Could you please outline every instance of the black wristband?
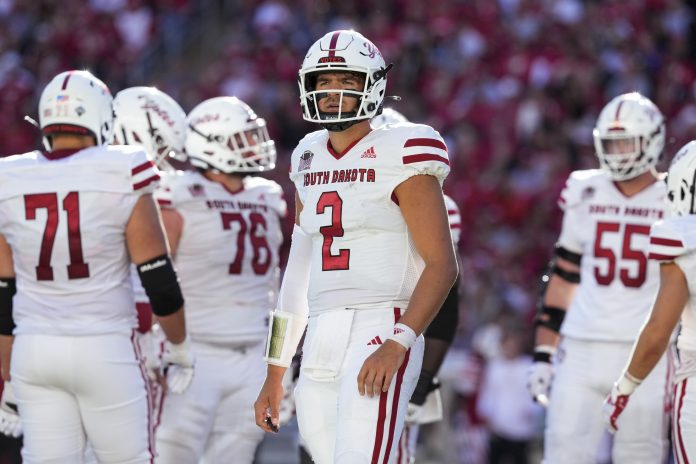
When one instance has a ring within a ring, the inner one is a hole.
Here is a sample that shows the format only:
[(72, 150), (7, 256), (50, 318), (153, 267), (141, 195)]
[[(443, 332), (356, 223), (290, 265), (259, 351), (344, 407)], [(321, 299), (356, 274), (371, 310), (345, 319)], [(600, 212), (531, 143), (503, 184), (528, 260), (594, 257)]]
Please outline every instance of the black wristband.
[(545, 327), (557, 333), (559, 333), (566, 314), (565, 310), (561, 308), (543, 305), (540, 309), (535, 318), (535, 327), (541, 326)]
[(13, 318), (13, 298), (16, 293), (16, 278), (0, 278), (0, 335), (12, 335), (15, 325)]
[(533, 362), (536, 362), (551, 363), (551, 354), (547, 352), (535, 351), (533, 354)]
[(165, 316), (173, 314), (183, 306), (184, 300), (178, 281), (176, 273), (168, 255), (161, 255), (137, 266), (138, 273), (140, 277), (142, 285), (147, 295), (151, 305), (153, 313), (158, 316)]

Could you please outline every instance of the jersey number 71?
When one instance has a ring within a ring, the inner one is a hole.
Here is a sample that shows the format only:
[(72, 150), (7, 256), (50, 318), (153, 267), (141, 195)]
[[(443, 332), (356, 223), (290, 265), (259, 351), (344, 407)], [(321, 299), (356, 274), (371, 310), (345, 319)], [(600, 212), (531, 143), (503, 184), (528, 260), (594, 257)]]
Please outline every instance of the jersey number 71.
[[(24, 196), (25, 204), (25, 216), (27, 220), (36, 220), (36, 210), (45, 208), (47, 212), (47, 218), (40, 249), (39, 260), (36, 270), (36, 278), (40, 281), (49, 281), (54, 280), (54, 275), (51, 260), (55, 238), (59, 223), (58, 198), (57, 193), (44, 193), (40, 194), (28, 194)], [(69, 192), (62, 201), (62, 209), (66, 212), (67, 220), (68, 243), (70, 263), (67, 267), (68, 279), (88, 278), (90, 276), (88, 264), (84, 262), (80, 229), (79, 192)]]

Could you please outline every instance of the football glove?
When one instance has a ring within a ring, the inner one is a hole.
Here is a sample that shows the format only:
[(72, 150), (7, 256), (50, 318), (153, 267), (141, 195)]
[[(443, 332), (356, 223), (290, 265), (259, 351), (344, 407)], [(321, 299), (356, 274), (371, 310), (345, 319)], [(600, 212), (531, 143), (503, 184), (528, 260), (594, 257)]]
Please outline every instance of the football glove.
[(5, 382), (4, 387), (0, 401), (0, 433), (15, 438), (22, 436), (22, 425), (12, 387), (10, 382)]
[(184, 341), (178, 344), (174, 344), (165, 340), (164, 351), (162, 358), (162, 363), (166, 373), (167, 383), (169, 390), (176, 394), (183, 393), (189, 386), (193, 378), (194, 372), (195, 357), (191, 351), (188, 336)]
[(620, 378), (614, 383), (611, 391), (605, 400), (603, 406), (603, 418), (607, 429), (613, 434), (618, 430), (618, 420), (623, 411), (627, 406), (630, 396), (637, 387), (643, 381), (632, 376), (625, 371)]
[(536, 348), (534, 354), (534, 362), (530, 367), (528, 371), (527, 382), (527, 388), (533, 400), (544, 406), (548, 406), (548, 400), (550, 392), (551, 384), (553, 377), (553, 367), (551, 363), (551, 357), (555, 352), (555, 348), (547, 345), (543, 345)]

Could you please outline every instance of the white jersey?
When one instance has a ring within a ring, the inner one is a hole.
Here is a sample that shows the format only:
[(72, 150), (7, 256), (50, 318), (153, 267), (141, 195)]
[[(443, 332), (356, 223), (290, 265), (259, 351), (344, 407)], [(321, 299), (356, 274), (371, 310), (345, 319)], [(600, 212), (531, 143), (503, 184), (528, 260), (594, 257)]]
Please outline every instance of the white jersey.
[(393, 192), (396, 187), (412, 176), (421, 174), (434, 175), (441, 184), (449, 171), (447, 149), (440, 135), (429, 126), (409, 123), (400, 123), (375, 129), (351, 146), (342, 154), (335, 153), (329, 145), (328, 132), (324, 130), (308, 134), (293, 152), (290, 176), (295, 185), (303, 206), (300, 222), (302, 230), (313, 238), (308, 296), (310, 315), (341, 308), (364, 309), (406, 307), (424, 266), (422, 258), (418, 255)]
[(181, 172), (164, 178), (156, 195), (161, 208), (174, 208), (183, 218), (183, 228), (174, 260), (185, 300), (188, 330), (194, 340), (222, 344), (255, 342), (265, 339), (268, 313), (275, 305), (279, 280), (279, 249), (284, 239), (279, 220), (287, 214), (287, 206), (280, 186), (275, 182), (258, 177), (245, 177), (242, 191), (232, 193), (219, 183), (208, 180), (198, 172)]
[(681, 317), (681, 329), (678, 336), (677, 345), (680, 351), (687, 351), (696, 352), (696, 216), (691, 215), (687, 216), (671, 217), (653, 225), (650, 238), (650, 252), (649, 257), (651, 261), (660, 262), (675, 262), (683, 272), (686, 278), (689, 292), (689, 298), (685, 309)]
[(449, 223), (451, 236), (456, 250), (457, 246), (458, 248), (460, 238), (461, 228), (461, 214), (458, 206), (450, 196), (444, 194), (445, 205), (447, 209)]
[[(149, 305), (149, 299), (143, 287), (135, 264), (131, 264), (131, 284), (133, 289), (134, 297), (136, 303), (144, 303)], [(160, 188), (161, 179), (175, 174), (169, 171), (159, 171), (160, 179), (158, 182), (153, 183), (154, 193)], [(155, 193), (155, 197), (157, 198), (159, 194)]]
[(647, 260), (650, 226), (665, 215), (667, 210), (665, 183), (657, 181), (632, 197), (626, 197), (618, 188), (608, 174), (601, 170), (574, 171), (570, 176), (559, 200), (559, 204), (564, 211), (563, 226), (557, 245), (582, 255), (581, 268), (581, 282), (561, 329), (563, 335), (580, 339), (629, 342), (634, 340), (648, 315), (659, 285), (659, 271), (657, 262)]
[(141, 149), (120, 146), (86, 148), (64, 158), (50, 160), (38, 151), (0, 159), (0, 234), (4, 235), (12, 250), (17, 280), (17, 292), (13, 301), (13, 315), (16, 325), (15, 334), (89, 335), (129, 331), (135, 326), (135, 313), (129, 275), (129, 258), (125, 238), (126, 225), (140, 194), (151, 193), (154, 182), (159, 178), (157, 170)]

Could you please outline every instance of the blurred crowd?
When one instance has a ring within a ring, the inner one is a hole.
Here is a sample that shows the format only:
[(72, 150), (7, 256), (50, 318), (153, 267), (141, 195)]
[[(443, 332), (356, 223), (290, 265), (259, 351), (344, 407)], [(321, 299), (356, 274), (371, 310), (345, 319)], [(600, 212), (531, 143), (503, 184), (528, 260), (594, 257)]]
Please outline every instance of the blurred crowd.
[(560, 214), (555, 200), (571, 170), (596, 166), (591, 133), (599, 110), (612, 96), (635, 89), (651, 98), (668, 118), (666, 161), (691, 137), (696, 125), (696, 29), (694, 25), (696, 1), (659, 0), (307, 0), (0, 0), (0, 156), (37, 148), (37, 131), (22, 119), (26, 115), (36, 117), (37, 95), (50, 77), (68, 68), (89, 68), (115, 91), (131, 85), (156, 85), (177, 99), (187, 111), (203, 99), (219, 95), (236, 95), (250, 104), (267, 122), (279, 149), (279, 166), (271, 175), (286, 188), (286, 198), (294, 198), (287, 174), (289, 154), (301, 137), (315, 127), (302, 120), (298, 102), (297, 71), (308, 46), (326, 31), (354, 27), (378, 45), (387, 61), (395, 64), (388, 77), (388, 94), (402, 97), (388, 104), (416, 122), (426, 122), (440, 131), (447, 141), (453, 170), (444, 187), (462, 210), (462, 346), (482, 324), (508, 319), (530, 328), (540, 280), (559, 229)]

